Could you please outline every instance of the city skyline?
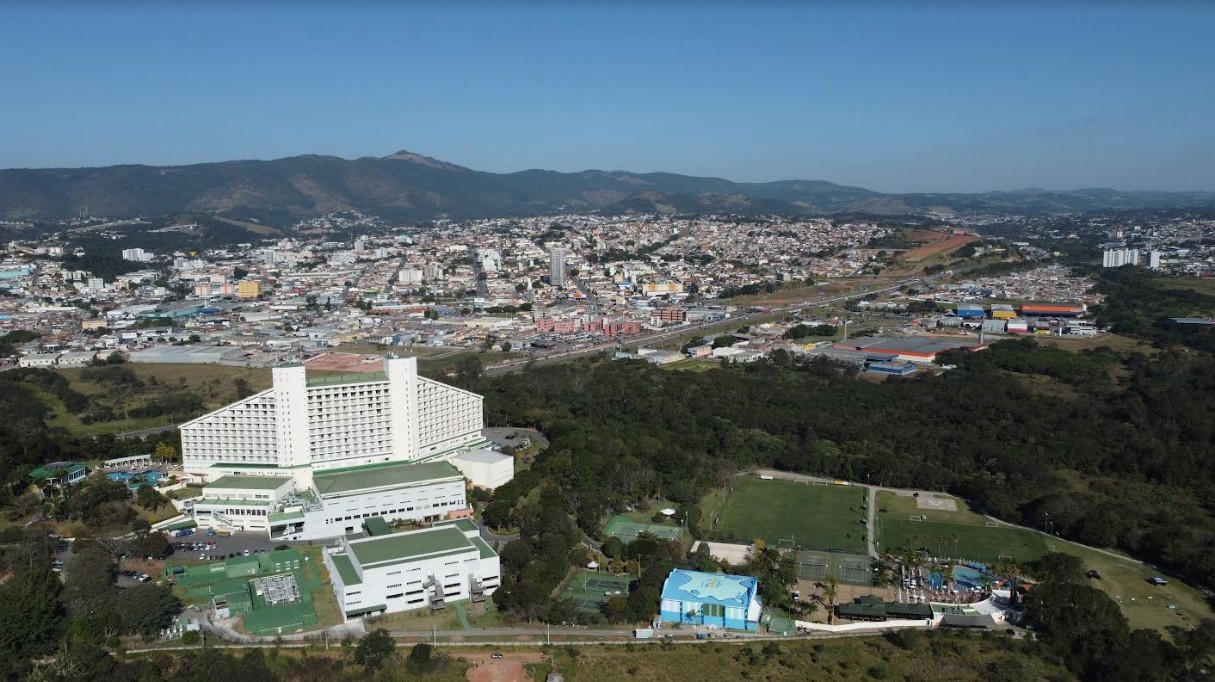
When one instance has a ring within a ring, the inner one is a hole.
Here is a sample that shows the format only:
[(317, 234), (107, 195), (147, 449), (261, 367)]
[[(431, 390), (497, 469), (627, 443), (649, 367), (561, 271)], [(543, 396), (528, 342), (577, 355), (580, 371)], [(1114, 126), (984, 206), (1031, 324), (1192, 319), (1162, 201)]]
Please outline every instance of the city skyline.
[(562, 8), (545, 2), (510, 9), (488, 5), (390, 7), (379, 3), (271, 5), (248, 9), (220, 5), (168, 8), (139, 3), (100, 11), (72, 3), (48, 9), (25, 3), (8, 8), (0, 33), (0, 61), (11, 104), (0, 112), (0, 128), (12, 133), (0, 152), (0, 167), (72, 167), (126, 164), (173, 165), (315, 153), (351, 158), (386, 155), (403, 148), (477, 170), (509, 172), (527, 169), (661, 171), (742, 181), (823, 180), (886, 192), (973, 192), (1041, 187), (1056, 190), (1096, 187), (1149, 190), (1215, 190), (1215, 143), (1204, 123), (1215, 108), (1215, 94), (1196, 86), (1215, 49), (1206, 39), (1215, 11), (1187, 3), (1149, 10), (1081, 4), (972, 10), (950, 3), (908, 10), (889, 3), (858, 9), (832, 5), (798, 8), (775, 3), (752, 9), (723, 2), (695, 12), (685, 5)]

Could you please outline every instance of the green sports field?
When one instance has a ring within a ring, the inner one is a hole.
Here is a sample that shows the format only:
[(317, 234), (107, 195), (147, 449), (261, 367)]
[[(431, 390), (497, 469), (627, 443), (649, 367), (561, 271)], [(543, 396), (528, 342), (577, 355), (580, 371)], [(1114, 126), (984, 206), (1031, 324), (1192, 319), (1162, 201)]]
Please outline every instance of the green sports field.
[[(1038, 533), (1000, 524), (994, 528), (986, 518), (969, 510), (961, 500), (955, 500), (958, 507), (957, 511), (949, 511), (918, 508), (915, 498), (882, 491), (877, 494), (877, 543), (879, 552), (895, 552), (907, 549), (926, 549), (931, 555), (994, 563), (1002, 556), (1009, 556), (1022, 563), (1039, 558), (1050, 549), (1048, 539)], [(911, 516), (927, 517), (923, 520), (913, 521)]]
[[(735, 478), (732, 489), (728, 493), (716, 524), (712, 526), (714, 537), (740, 542), (762, 539), (770, 546), (789, 546), (791, 539), (798, 548), (812, 550), (833, 550), (865, 555), (865, 494), (863, 489), (829, 485), (814, 485), (782, 480), (764, 480), (754, 477)], [(715, 523), (710, 516), (705, 522)]]

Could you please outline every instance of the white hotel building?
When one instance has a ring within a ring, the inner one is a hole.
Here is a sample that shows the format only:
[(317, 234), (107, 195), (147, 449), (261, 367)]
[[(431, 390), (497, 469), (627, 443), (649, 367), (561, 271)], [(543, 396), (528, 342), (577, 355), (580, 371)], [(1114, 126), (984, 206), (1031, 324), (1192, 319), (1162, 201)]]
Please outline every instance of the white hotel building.
[[(416, 358), (385, 358), (383, 374), (353, 374), (309, 379), (302, 364), (273, 369), (273, 387), (181, 425), (184, 472), (208, 484), (191, 508), (200, 526), (262, 531), (277, 539), (308, 539), (339, 536), (357, 531), (363, 519), (375, 517), (427, 521), (456, 516), (467, 509), (463, 476), (456, 466), (467, 467), (460, 456), (484, 444), (482, 396), (418, 376)], [(501, 482), (503, 469), (513, 469), (513, 459), (491, 452), (498, 459), (493, 483)], [(472, 483), (482, 485), (478, 468)]]

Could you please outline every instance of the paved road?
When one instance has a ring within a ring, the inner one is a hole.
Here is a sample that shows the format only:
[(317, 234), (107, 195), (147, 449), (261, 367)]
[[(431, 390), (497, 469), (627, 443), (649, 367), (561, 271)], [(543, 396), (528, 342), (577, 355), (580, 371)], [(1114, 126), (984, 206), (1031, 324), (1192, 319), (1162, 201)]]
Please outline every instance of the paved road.
[(166, 425), (116, 433), (114, 436), (120, 439), (137, 438), (141, 438), (158, 433), (175, 430), (180, 426), (177, 424)]

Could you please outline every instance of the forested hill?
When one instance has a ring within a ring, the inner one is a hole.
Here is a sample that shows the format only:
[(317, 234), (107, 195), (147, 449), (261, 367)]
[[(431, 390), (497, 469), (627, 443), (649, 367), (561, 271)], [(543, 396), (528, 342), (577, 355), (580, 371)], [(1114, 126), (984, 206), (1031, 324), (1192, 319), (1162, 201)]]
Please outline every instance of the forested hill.
[(279, 226), (333, 211), (357, 210), (395, 220), (427, 221), (438, 217), (464, 218), (542, 215), (562, 212), (603, 210), (610, 213), (673, 212), (752, 214), (765, 213), (804, 214), (855, 213), (874, 215), (897, 215), (949, 212), (1039, 214), (1114, 209), (1185, 207), (1215, 204), (1215, 192), (1145, 192), (1092, 189), (1069, 191), (1030, 190), (978, 193), (889, 194), (822, 181), (793, 180), (745, 184), (717, 178), (673, 174), (590, 170), (570, 173), (536, 170), (500, 174), (478, 171), (408, 152), (400, 152), (382, 158), (368, 157), (351, 160), (330, 156), (308, 155), (265, 161), (250, 160), (163, 167), (135, 165), (69, 169), (0, 169), (0, 220), (44, 220), (74, 217), (86, 210), (93, 215), (123, 218), (188, 213), (252, 219)]
[(1152, 355), (1103, 350), (1076, 353), (1037, 346), (1032, 340), (999, 342), (981, 354), (958, 352), (946, 360), (958, 368), (941, 375), (876, 383), (856, 380), (849, 372), (823, 361), (803, 363), (778, 351), (773, 361), (696, 373), (664, 371), (640, 362), (590, 362), (541, 368), (485, 380), (476, 388), (485, 393), (489, 422), (539, 427), (552, 442), (530, 474), (497, 495), (486, 512), (487, 520), (509, 526), (519, 488), (545, 479), (556, 483), (581, 529), (597, 537), (604, 512), (657, 496), (690, 505), (734, 471), (757, 465), (855, 480), (949, 491), (1002, 518), (1036, 526), (1047, 512), (1061, 535), (1095, 546), (1115, 547), (1215, 585), (1215, 525), (1210, 506), (1215, 498), (1215, 357), (1175, 348)]

